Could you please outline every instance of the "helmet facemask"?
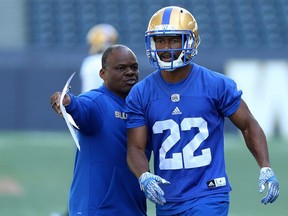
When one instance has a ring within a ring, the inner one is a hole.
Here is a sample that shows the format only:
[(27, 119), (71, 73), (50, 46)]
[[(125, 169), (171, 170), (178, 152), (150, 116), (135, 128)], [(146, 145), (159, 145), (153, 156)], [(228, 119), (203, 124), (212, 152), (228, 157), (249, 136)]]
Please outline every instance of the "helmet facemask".
[[(195, 47), (194, 49), (195, 41), (193, 34), (190, 30), (184, 30), (178, 31), (172, 30), (174, 31), (166, 30), (159, 31), (147, 31), (145, 34), (145, 38), (146, 50), (148, 58), (150, 63), (154, 68), (158, 68), (161, 70), (173, 71), (177, 68), (182, 67), (192, 62), (195, 57), (197, 53), (197, 49)], [(156, 49), (155, 38), (157, 36), (175, 36), (177, 35), (181, 36), (182, 42), (182, 46), (178, 49)], [(171, 53), (172, 57), (172, 62), (166, 62), (161, 60), (157, 52), (167, 52)], [(181, 52), (175, 60), (175, 53), (180, 51)]]

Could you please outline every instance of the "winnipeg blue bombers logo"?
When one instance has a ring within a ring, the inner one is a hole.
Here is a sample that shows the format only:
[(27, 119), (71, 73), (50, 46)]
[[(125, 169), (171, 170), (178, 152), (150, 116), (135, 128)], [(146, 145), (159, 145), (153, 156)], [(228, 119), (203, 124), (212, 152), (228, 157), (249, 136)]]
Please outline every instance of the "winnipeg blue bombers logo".
[(123, 119), (127, 119), (127, 114), (125, 112), (115, 111), (115, 117), (118, 118)]
[(175, 94), (171, 95), (171, 100), (172, 102), (176, 102), (180, 101), (180, 95), (178, 94)]

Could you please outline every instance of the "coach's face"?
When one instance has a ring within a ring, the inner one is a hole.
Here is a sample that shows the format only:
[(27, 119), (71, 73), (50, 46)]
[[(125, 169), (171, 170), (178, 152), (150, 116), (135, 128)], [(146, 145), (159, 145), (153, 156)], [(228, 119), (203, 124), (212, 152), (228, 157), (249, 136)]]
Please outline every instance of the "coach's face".
[(101, 70), (100, 74), (107, 88), (121, 97), (125, 98), (128, 94), (132, 87), (138, 82), (139, 76), (139, 72), (137, 59), (134, 53), (129, 49), (125, 47), (120, 47), (113, 50), (109, 55), (107, 59), (107, 66)]

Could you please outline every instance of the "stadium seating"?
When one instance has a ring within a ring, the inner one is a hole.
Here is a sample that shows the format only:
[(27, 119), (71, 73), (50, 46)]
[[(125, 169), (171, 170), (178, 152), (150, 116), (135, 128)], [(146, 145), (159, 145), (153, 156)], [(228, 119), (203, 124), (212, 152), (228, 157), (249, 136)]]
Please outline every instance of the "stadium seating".
[[(29, 41), (31, 46), (48, 47), (53, 47), (57, 46), (64, 47), (84, 46), (86, 34), (89, 28), (96, 24), (104, 22), (114, 25), (120, 33), (120, 41), (129, 46), (137, 49), (143, 47), (143, 36), (148, 22), (152, 14), (162, 7), (175, 4), (174, 0), (147, 0), (143, 1), (127, 0), (109, 0), (109, 4), (106, 0), (83, 0), (79, 1), (73, 0), (27, 0), (27, 24)], [(252, 48), (262, 47), (267, 48), (274, 48), (287, 46), (288, 40), (288, 0), (279, 0), (275, 1), (267, 0), (205, 0), (197, 1), (195, 0), (183, 1), (178, 0), (176, 5), (185, 7), (193, 13), (198, 22), (201, 35), (203, 49), (222, 47), (227, 48), (243, 47)]]

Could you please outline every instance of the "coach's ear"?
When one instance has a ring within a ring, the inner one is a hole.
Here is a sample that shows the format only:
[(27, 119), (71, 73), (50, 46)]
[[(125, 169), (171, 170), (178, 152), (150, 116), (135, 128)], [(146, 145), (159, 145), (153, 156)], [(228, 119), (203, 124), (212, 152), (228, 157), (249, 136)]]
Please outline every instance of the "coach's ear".
[(106, 77), (106, 73), (107, 73), (105, 69), (101, 68), (100, 72), (99, 70), (99, 75), (104, 81), (104, 83), (107, 78)]

